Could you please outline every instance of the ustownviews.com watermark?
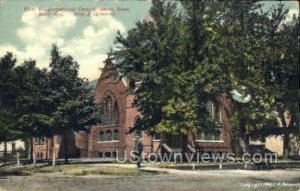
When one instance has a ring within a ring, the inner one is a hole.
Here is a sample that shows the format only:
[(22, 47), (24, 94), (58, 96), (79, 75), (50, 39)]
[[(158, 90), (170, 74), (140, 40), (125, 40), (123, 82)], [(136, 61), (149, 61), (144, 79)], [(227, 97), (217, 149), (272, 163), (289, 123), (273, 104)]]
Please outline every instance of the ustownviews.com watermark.
[(182, 152), (176, 153), (148, 153), (144, 152), (140, 155), (137, 154), (139, 150), (129, 150), (129, 149), (122, 153), (116, 150), (116, 161), (119, 163), (123, 163), (127, 162), (136, 163), (138, 162), (154, 164), (159, 163), (226, 163), (268, 163), (277, 163), (278, 159), (278, 155), (275, 153), (245, 153), (239, 156), (233, 153), (207, 152), (198, 153), (200, 152), (191, 153), (180, 153)]

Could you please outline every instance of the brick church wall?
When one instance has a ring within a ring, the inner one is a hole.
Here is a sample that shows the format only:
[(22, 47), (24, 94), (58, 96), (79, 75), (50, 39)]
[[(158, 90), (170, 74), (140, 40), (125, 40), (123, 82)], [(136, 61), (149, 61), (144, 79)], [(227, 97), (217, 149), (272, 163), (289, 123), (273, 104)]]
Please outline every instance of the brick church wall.
[[(131, 98), (128, 95), (128, 89), (126, 85), (122, 78), (118, 76), (111, 78), (107, 73), (113, 72), (109, 69), (104, 69), (103, 73), (102, 73), (96, 89), (95, 96), (95, 102), (100, 104), (106, 94), (112, 95), (117, 103), (118, 107), (119, 119), (119, 123), (117, 127), (100, 127), (97, 125), (92, 126), (89, 136), (89, 157), (99, 157), (103, 156), (103, 153), (109, 154), (111, 156), (118, 150), (121, 155), (123, 155), (125, 149), (132, 146), (132, 138), (127, 133), (128, 129), (132, 124), (126, 123), (131, 120), (137, 115), (136, 108), (128, 107), (128, 96), (129, 98), (129, 102)], [(119, 132), (119, 140), (109, 141), (99, 141), (100, 130), (106, 131), (110, 129), (113, 130), (117, 128)], [(130, 116), (126, 116), (129, 112)]]

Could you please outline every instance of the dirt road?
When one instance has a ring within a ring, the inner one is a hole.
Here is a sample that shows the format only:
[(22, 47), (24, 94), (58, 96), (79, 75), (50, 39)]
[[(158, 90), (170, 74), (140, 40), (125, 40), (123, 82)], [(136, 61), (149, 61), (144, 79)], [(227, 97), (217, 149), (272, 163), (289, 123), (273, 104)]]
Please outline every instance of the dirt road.
[(202, 171), (194, 172), (163, 174), (152, 175), (140, 173), (132, 176), (97, 176), (93, 175), (74, 177), (68, 177), (57, 174), (38, 174), (30, 176), (16, 176), (0, 177), (0, 191), (103, 191), (172, 191), (199, 191), (203, 190), (216, 191), (223, 190), (227, 191), (267, 190), (298, 191), (300, 188), (300, 169), (296, 170), (283, 170), (261, 171), (243, 171), (239, 170), (215, 171)]

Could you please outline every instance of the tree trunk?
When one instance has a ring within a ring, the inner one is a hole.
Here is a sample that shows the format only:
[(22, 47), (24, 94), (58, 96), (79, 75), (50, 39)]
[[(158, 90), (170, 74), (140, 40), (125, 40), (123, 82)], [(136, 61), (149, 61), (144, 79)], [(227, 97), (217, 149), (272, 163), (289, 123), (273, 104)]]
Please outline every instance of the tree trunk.
[(238, 124), (236, 128), (238, 128), (237, 131), (237, 140), (238, 140), (237, 144), (238, 150), (238, 154), (241, 156), (249, 151), (249, 143), (246, 137), (246, 122), (243, 109), (243, 105), (239, 104), (236, 105), (236, 110), (237, 114)]
[(36, 156), (34, 152), (34, 143), (33, 138), (30, 138), (29, 141), (29, 150), (30, 148), (29, 153), (29, 157), (31, 164), (32, 162), (35, 167), (36, 163)]
[(45, 143), (46, 145), (46, 154), (45, 159), (48, 160), (49, 156), (49, 152), (48, 154), (49, 149), (48, 140), (49, 140), (47, 136)]
[(189, 130), (189, 135), (190, 139), (187, 141), (191, 143), (190, 146), (196, 150), (197, 145), (196, 144), (196, 136), (194, 132), (190, 131)]
[(240, 155), (241, 152), (240, 147), (240, 136), (239, 129), (236, 127), (231, 127), (230, 132), (231, 146), (233, 151), (237, 156)]
[(67, 130), (64, 134), (64, 151), (65, 159), (65, 163), (68, 163), (68, 135)]
[(20, 154), (21, 153), (17, 152), (17, 165), (19, 168), (20, 164)]
[(290, 140), (288, 131), (287, 130), (284, 134), (283, 141), (283, 153), (284, 157), (288, 158), (289, 156), (289, 148)]
[[(288, 129), (284, 129), (287, 131), (284, 131), (283, 138), (283, 156), (285, 157), (289, 157), (289, 147), (290, 139), (289, 134), (287, 130)], [(287, 124), (285, 120), (284, 112), (282, 109), (279, 114), (283, 128), (288, 128)]]
[(52, 136), (51, 141), (51, 146), (52, 160), (52, 166), (54, 167), (56, 164), (55, 158), (56, 160), (55, 151), (54, 136)]
[(27, 153), (27, 158), (30, 162), (31, 159), (31, 155), (30, 157), (31, 151), (30, 145), (30, 141), (29, 138), (26, 142), (25, 148), (27, 152), (26, 155)]
[(30, 146), (29, 157), (30, 155), (30, 161), (33, 162), (33, 153), (34, 151), (33, 146), (34, 148), (33, 143), (33, 138), (30, 138), (29, 142)]
[(36, 166), (36, 156), (34, 152), (33, 154), (33, 164), (35, 168)]
[(4, 144), (4, 148), (3, 157), (3, 161), (4, 165), (6, 165), (7, 159), (7, 142), (5, 139)]
[[(294, 113), (292, 113), (290, 117), (291, 118), (286, 130), (284, 134), (283, 151), (283, 155), (288, 158), (290, 154), (290, 133), (289, 129), (290, 131), (293, 127), (294, 128), (295, 119), (296, 117)], [(285, 124), (287, 125), (286, 122)]]
[(241, 151), (241, 154), (246, 153), (250, 152), (249, 151), (249, 141), (246, 134), (245, 120), (244, 119), (240, 119), (239, 132), (240, 130), (239, 139), (240, 139), (239, 142), (239, 148), (240, 146), (239, 150)]
[(246, 126), (245, 119), (241, 116), (242, 114), (242, 108), (240, 107), (237, 108), (237, 113), (238, 125), (235, 127), (231, 127), (230, 133), (231, 139), (231, 144), (233, 151), (236, 155), (241, 156), (245, 153), (248, 153), (249, 151), (249, 138), (246, 134)]

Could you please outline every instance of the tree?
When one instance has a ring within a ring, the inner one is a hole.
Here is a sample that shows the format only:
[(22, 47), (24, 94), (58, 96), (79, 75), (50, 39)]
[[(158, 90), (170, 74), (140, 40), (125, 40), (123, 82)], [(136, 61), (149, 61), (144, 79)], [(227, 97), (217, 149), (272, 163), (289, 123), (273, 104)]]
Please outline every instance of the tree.
[[(267, 11), (263, 11), (260, 1), (232, 1), (204, 2), (192, 1), (182, 1), (179, 10), (175, 4), (162, 1), (153, 1), (153, 5), (150, 11), (150, 22), (138, 22), (135, 28), (129, 31), (127, 37), (117, 34), (116, 42), (119, 48), (111, 53), (117, 61), (117, 68), (131, 78), (142, 81), (142, 85), (137, 93), (136, 103), (143, 116), (140, 126), (147, 128), (153, 128), (163, 132), (186, 132), (191, 130), (200, 129), (210, 126), (205, 105), (206, 101), (213, 100), (225, 105), (222, 101), (226, 100), (233, 149), (238, 154), (248, 151), (248, 140), (250, 132), (255, 132), (259, 135), (258, 129), (267, 128), (271, 126), (276, 126), (276, 116), (273, 115), (279, 94), (274, 91), (274, 86), (270, 85), (270, 75), (275, 75), (274, 64), (278, 59), (274, 59), (273, 53), (275, 42), (278, 46), (285, 41), (274, 41), (273, 37), (279, 30), (287, 12), (281, 3)], [(293, 63), (293, 69), (283, 70), (292, 74), (296, 64), (294, 53), (293, 58), (288, 61)], [(279, 52), (289, 50), (286, 43)], [(281, 90), (281, 96), (284, 91), (291, 95), (290, 91)], [(227, 98), (221, 100), (222, 95)]]
[(18, 138), (20, 134), (20, 131), (18, 131), (16, 122), (15, 121), (15, 110), (16, 112), (15, 104), (15, 100), (17, 93), (16, 78), (14, 68), (16, 60), (11, 53), (7, 53), (5, 56), (0, 59), (0, 142), (4, 142), (4, 154), (3, 152), (4, 159), (4, 163), (6, 158), (7, 152), (7, 142)]
[[(299, 82), (300, 78), (299, 71), (299, 55), (298, 55), (300, 47), (298, 42), (299, 38), (299, 16), (297, 17), (294, 16), (292, 21), (283, 23), (273, 33), (269, 40), (269, 46), (272, 51), (272, 55), (269, 56), (269, 63), (271, 63), (269, 66), (269, 76), (268, 81), (269, 87), (272, 91), (275, 96), (276, 103), (274, 105), (274, 109), (279, 117), (282, 124), (284, 137), (284, 142), (283, 146), (284, 156), (288, 157), (290, 152), (289, 147), (290, 147), (289, 143), (290, 135), (291, 133), (299, 135), (300, 126), (299, 122), (300, 118), (299, 93)], [(290, 119), (288, 124), (286, 121), (285, 113), (287, 113)]]
[[(212, 42), (220, 37), (221, 38), (220, 30), (225, 12), (224, 3), (220, 2), (216, 3), (209, 2), (189, 1), (181, 1), (181, 7), (182, 13), (180, 14), (176, 4), (168, 3), (161, 1), (153, 1), (153, 5), (150, 11), (151, 22), (139, 22), (136, 27), (129, 32), (126, 38), (118, 34), (116, 42), (122, 46), (111, 54), (117, 59), (117, 67), (130, 77), (137, 77), (142, 80), (142, 84), (138, 92), (136, 102), (143, 116), (141, 125), (145, 128), (151, 128), (157, 131), (167, 133), (181, 133), (186, 134), (190, 132), (198, 133), (199, 129), (204, 130), (213, 125), (206, 107), (207, 101), (217, 101), (218, 96), (225, 91), (229, 90), (233, 80), (228, 78), (224, 80), (227, 70), (222, 71), (220, 65), (213, 63), (218, 46)], [(215, 76), (223, 72), (222, 76)], [(217, 49), (213, 53), (212, 48)], [(222, 66), (222, 69), (227, 67)], [(223, 80), (224, 82), (218, 83)]]
[[(235, 153), (240, 154), (247, 151), (247, 137), (245, 133), (247, 132), (246, 125), (248, 117), (250, 104), (246, 104), (240, 103), (234, 99), (232, 92), (237, 91), (245, 95), (249, 94), (253, 97), (255, 97), (252, 93), (256, 93), (263, 87), (263, 83), (254, 83), (257, 87), (253, 87), (253, 82), (261, 82), (260, 63), (259, 59), (263, 52), (262, 39), (256, 34), (256, 25), (261, 25), (260, 18), (266, 16), (257, 12), (261, 5), (253, 1), (226, 1), (222, 2), (219, 16), (215, 25), (211, 26), (211, 37), (205, 48), (209, 50), (206, 54), (202, 64), (197, 67), (198, 81), (203, 87), (204, 91), (216, 98), (222, 94), (228, 97), (225, 101), (230, 103), (230, 107), (226, 107), (230, 123), (230, 131), (232, 143), (232, 147)], [(224, 105), (226, 103), (219, 103)]]
[(22, 138), (26, 140), (30, 143), (30, 155), (31, 161), (33, 158), (33, 137), (40, 137), (44, 136), (48, 137), (53, 133), (48, 131), (51, 124), (51, 116), (49, 110), (49, 106), (52, 101), (49, 95), (49, 90), (48, 86), (49, 82), (49, 77), (48, 73), (46, 69), (40, 69), (36, 67), (36, 61), (25, 61), (23, 64), (15, 68), (17, 79), (16, 83), (19, 88), (19, 93), (16, 99), (17, 117), (18, 126), (22, 134)]
[[(145, 127), (153, 127), (161, 121), (162, 115), (162, 106), (166, 104), (169, 96), (171, 92), (167, 93), (168, 90), (172, 91), (172, 87), (167, 81), (168, 67), (171, 71), (171, 66), (178, 57), (174, 54), (178, 46), (178, 41), (180, 38), (180, 20), (173, 15), (176, 8), (174, 5), (168, 4), (167, 8), (164, 9), (163, 2), (157, 1), (153, 1), (153, 6), (150, 11), (150, 17), (142, 22), (138, 22), (136, 27), (128, 32), (127, 38), (120, 34), (117, 36), (116, 40), (119, 50), (112, 53), (113, 56), (118, 60), (117, 67), (118, 69), (130, 78), (132, 78), (136, 81), (142, 81), (142, 85), (137, 96), (136, 103), (140, 110), (143, 116), (143, 123)], [(178, 25), (175, 28), (175, 21)], [(171, 23), (171, 25), (167, 25), (166, 23)]]
[(189, 40), (187, 35), (188, 29), (186, 24), (183, 19), (182, 14), (180, 14), (176, 3), (168, 3), (161, 1), (155, 0), (150, 11), (150, 16), (138, 23), (135, 28), (129, 31), (126, 37), (120, 34), (117, 35), (116, 41), (117, 49), (111, 53), (117, 62), (117, 68), (127, 76), (135, 81), (142, 81), (142, 84), (137, 93), (135, 103), (142, 115), (138, 128), (164, 133), (175, 134), (186, 134), (190, 131), (196, 130), (200, 127), (200, 123), (199, 119), (206, 119), (197, 116), (202, 113), (195, 111), (206, 108), (199, 104), (194, 92), (193, 79), (189, 77), (193, 74), (194, 64), (189, 59), (189, 51), (187, 48)]
[(182, 1), (185, 12), (180, 14), (177, 8), (177, 4), (160, 1), (153, 1), (153, 5), (150, 11), (150, 22), (139, 22), (136, 27), (129, 32), (126, 38), (119, 33), (116, 40), (119, 49), (111, 54), (117, 59), (117, 68), (130, 77), (134, 78), (138, 77), (142, 82), (137, 95), (136, 103), (143, 116), (141, 124), (144, 128), (151, 128), (157, 131), (167, 133), (177, 133), (186, 134), (189, 132), (197, 132), (213, 125), (209, 117), (209, 113), (206, 108), (206, 103), (214, 98), (211, 91), (206, 91), (205, 76), (199, 75), (199, 71), (202, 67), (209, 67), (209, 65), (202, 66), (207, 55), (209, 39), (214, 35), (212, 28), (220, 21), (216, 20), (221, 13), (215, 14), (219, 8), (219, 4), (209, 3), (203, 3), (196, 1)]
[[(274, 106), (279, 105), (278, 98), (288, 91), (281, 88), (277, 89), (276, 75), (278, 74), (278, 68), (285, 68), (281, 71), (289, 71), (291, 76), (295, 76), (296, 57), (293, 55), (293, 59), (288, 60), (292, 66), (285, 65), (279, 59), (285, 49), (287, 49), (282, 47), (289, 46), (287, 42), (276, 40), (279, 33), (289, 36), (287, 33), (280, 29), (287, 13), (282, 3), (268, 11), (263, 11), (259, 2), (247, 1), (224, 1), (224, 9), (220, 18), (219, 25), (214, 29), (215, 33), (208, 44), (209, 51), (203, 63), (198, 69), (199, 77), (199, 81), (203, 80), (207, 81), (205, 90), (216, 95), (223, 93), (229, 96), (230, 107), (227, 107), (227, 112), (230, 119), (232, 145), (236, 153), (247, 152), (249, 143), (248, 139), (250, 134), (256, 136), (260, 136), (260, 129), (275, 129), (271, 127), (278, 127), (274, 113), (279, 108)], [(248, 96), (250, 98), (247, 103), (243, 103), (242, 99)], [(288, 93), (284, 95), (292, 95), (289, 87)], [(283, 98), (288, 100), (288, 97)], [(293, 70), (290, 70), (291, 66)]]
[(50, 95), (52, 100), (50, 108), (51, 108), (52, 127), (51, 131), (58, 134), (63, 135), (64, 144), (64, 148), (65, 162), (68, 162), (68, 132), (83, 130), (85, 126), (93, 124), (96, 122), (95, 107), (93, 100), (93, 96), (92, 92), (89, 88), (88, 80), (79, 78), (78, 73), (79, 66), (77, 62), (75, 62), (71, 56), (61, 56), (58, 49), (56, 45), (53, 45), (51, 53), (50, 74), (49, 72), (50, 84), (49, 86), (50, 90)]

